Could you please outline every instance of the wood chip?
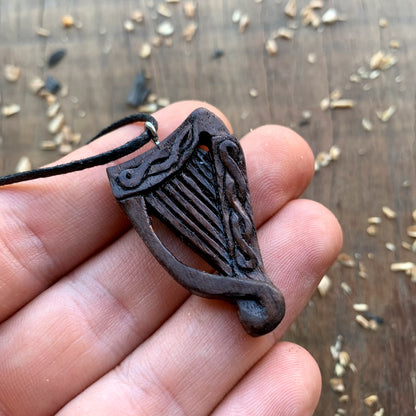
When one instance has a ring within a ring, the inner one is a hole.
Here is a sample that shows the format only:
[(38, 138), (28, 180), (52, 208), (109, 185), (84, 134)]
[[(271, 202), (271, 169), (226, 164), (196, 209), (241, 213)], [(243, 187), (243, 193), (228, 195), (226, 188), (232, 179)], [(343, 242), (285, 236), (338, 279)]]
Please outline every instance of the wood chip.
[(380, 121), (384, 122), (388, 122), (394, 114), (396, 110), (396, 108), (393, 104), (386, 109), (387, 110), (381, 111), (376, 111), (376, 114)]
[(146, 59), (150, 57), (152, 50), (151, 44), (147, 42), (146, 42), (142, 44), (142, 45), (139, 52), (139, 56), (143, 59)]
[(368, 226), (366, 230), (369, 235), (372, 236), (376, 235), (378, 230), (376, 226), (377, 225), (372, 224)]
[(193, 38), (197, 30), (198, 25), (194, 22), (190, 22), (183, 30), (182, 35), (185, 41), (189, 42), (192, 41)]
[(394, 243), (390, 242), (386, 242), (385, 245), (386, 249), (392, 252), (396, 251), (396, 247)]
[(250, 18), (247, 14), (243, 14), (240, 19), (239, 22), (239, 29), (240, 33), (244, 33), (248, 26), (249, 26), (250, 22)]
[(59, 150), (59, 154), (64, 155), (69, 154), (73, 149), (71, 145), (72, 144), (66, 143), (62, 143), (59, 147), (58, 152)]
[(142, 23), (144, 19), (144, 16), (142, 11), (140, 10), (135, 10), (131, 13), (130, 18), (130, 19), (136, 23)]
[(369, 308), (368, 304), (362, 303), (356, 303), (353, 305), (353, 309), (357, 312), (366, 312), (370, 309)]
[(305, 27), (310, 25), (315, 28), (318, 28), (321, 22), (321, 19), (319, 15), (315, 12), (313, 8), (308, 5), (307, 6), (303, 8), (301, 13), (302, 17), (302, 23)]
[(408, 271), (413, 269), (412, 268), (416, 265), (412, 262), (399, 262), (395, 263), (392, 263), (390, 266), (390, 270), (394, 272)]
[(339, 362), (343, 367), (347, 367), (349, 365), (350, 361), (350, 355), (345, 351), (341, 351), (339, 354)]
[(192, 19), (195, 17), (197, 5), (196, 4), (194, 1), (186, 1), (184, 4), (184, 12), (186, 17)]
[(364, 404), (369, 407), (371, 407), (375, 404), (378, 403), (378, 399), (379, 400), (377, 395), (373, 394), (374, 395), (367, 396), (364, 400)]
[(314, 53), (310, 53), (307, 55), (307, 59), (308, 63), (313, 64), (315, 64), (317, 60), (317, 55)]
[(166, 37), (171, 36), (174, 32), (174, 27), (172, 23), (170, 21), (166, 20), (157, 26), (157, 33), (162, 36)]
[(330, 102), (330, 108), (333, 109), (344, 109), (353, 108), (355, 105), (355, 101), (351, 99), (341, 99), (337, 100), (334, 100)]
[(350, 286), (345, 282), (341, 282), (341, 288), (344, 292), (345, 294), (350, 295), (352, 294), (352, 290)]
[(342, 403), (348, 403), (350, 398), (349, 395), (345, 394), (339, 397), (339, 402)]
[(50, 30), (47, 29), (43, 27), (38, 27), (36, 30), (36, 34), (41, 37), (49, 37), (51, 33)]
[(42, 140), (40, 145), (41, 149), (46, 151), (55, 150), (57, 149), (57, 143), (53, 140)]
[(126, 19), (123, 23), (123, 27), (126, 32), (130, 32), (134, 31), (134, 24), (132, 20), (128, 19)]
[(26, 156), (22, 156), (19, 160), (15, 168), (15, 172), (18, 173), (28, 171), (32, 169), (32, 165), (28, 157)]
[(327, 96), (326, 98), (322, 99), (320, 103), (320, 107), (322, 111), (326, 111), (329, 108), (330, 104), (330, 100)]
[(232, 18), (232, 22), (237, 24), (238, 23), (239, 23), (242, 16), (242, 11), (237, 9), (233, 11)]
[(4, 73), (5, 79), (9, 82), (15, 82), (19, 79), (20, 75), (21, 72), (20, 67), (13, 65), (5, 65), (4, 69)]
[(385, 18), (380, 18), (378, 23), (380, 28), (386, 28), (388, 25), (388, 20)]
[(287, 40), (292, 40), (294, 35), (294, 31), (290, 29), (283, 27), (282, 27), (278, 29), (277, 33), (277, 37)]
[(389, 47), (395, 49), (399, 49), (401, 46), (400, 42), (397, 40), (392, 39), (389, 43)]
[(369, 329), (370, 327), (370, 323), (363, 315), (359, 314), (355, 317), (356, 322), (365, 329)]
[(329, 150), (329, 154), (332, 161), (334, 161), (338, 160), (341, 154), (341, 149), (337, 146), (333, 145)]
[(1, 111), (3, 116), (8, 117), (12, 116), (19, 113), (21, 110), (21, 109), (20, 105), (16, 104), (9, 104), (11, 105), (6, 105), (2, 107)]
[(157, 104), (158, 103), (147, 103), (149, 104), (145, 104), (138, 107), (138, 111), (144, 113), (152, 113), (156, 111), (158, 107)]
[(337, 259), (342, 265), (346, 267), (351, 268), (355, 267), (356, 263), (352, 256), (346, 253), (340, 253)]
[(321, 19), (324, 24), (328, 24), (329, 25), (335, 23), (335, 22), (345, 20), (345, 18), (340, 16), (338, 12), (335, 8), (330, 8), (323, 14)]
[(330, 386), (333, 391), (339, 393), (344, 393), (345, 391), (345, 387), (342, 378), (331, 378), (330, 381)]
[(340, 364), (341, 363), (336, 363), (335, 365), (334, 372), (335, 376), (339, 378), (344, 376), (346, 371), (345, 367)]
[(368, 119), (367, 118), (363, 118), (361, 123), (364, 130), (369, 132), (373, 130), (373, 126), (372, 122)]
[(383, 206), (382, 209), (383, 214), (389, 219), (393, 219), (397, 217), (397, 213), (392, 209), (387, 206)]
[(157, 7), (157, 13), (164, 17), (168, 18), (172, 17), (172, 12), (171, 10), (166, 3), (159, 3)]
[(266, 40), (265, 44), (265, 48), (268, 54), (271, 55), (276, 55), (278, 51), (278, 47), (277, 43), (274, 38), (270, 38)]
[(414, 225), (410, 225), (412, 226), (407, 227), (406, 231), (408, 236), (414, 238), (416, 238), (416, 224)]
[(249, 95), (253, 98), (257, 98), (258, 96), (258, 90), (255, 88), (251, 88), (249, 91)]
[(289, 17), (291, 18), (295, 18), (297, 14), (297, 4), (296, 0), (289, 0), (286, 5), (284, 9), (284, 13)]
[(162, 98), (158, 98), (157, 103), (159, 107), (166, 107), (170, 104), (170, 100), (167, 98), (160, 97)]
[[(382, 408), (378, 409), (375, 413), (374, 411), (373, 416), (384, 416), (385, 412), (384, 408)], [(416, 407), (415, 410), (416, 412)]]
[(332, 284), (331, 279), (326, 275), (324, 275), (321, 280), (319, 284), (317, 289), (318, 289), (319, 294), (323, 297), (327, 294)]
[(74, 26), (75, 22), (73, 16), (68, 14), (66, 15), (64, 15), (61, 20), (62, 26), (66, 28), (70, 28), (70, 27)]
[(48, 106), (47, 111), (46, 113), (49, 118), (51, 118), (55, 117), (60, 109), (60, 103), (56, 101), (57, 102), (55, 102)]
[(49, 122), (48, 126), (48, 130), (51, 134), (55, 134), (59, 132), (62, 128), (64, 126), (65, 118), (64, 120), (64, 115), (63, 113), (59, 113)]
[(370, 62), (370, 66), (372, 70), (377, 69), (384, 70), (388, 69), (393, 66), (397, 63), (397, 58), (391, 54), (387, 53), (382, 52), (384, 51), (378, 51), (371, 57)]
[(380, 217), (378, 217), (372, 216), (374, 217), (369, 217), (367, 221), (368, 221), (369, 224), (380, 224), (382, 221)]

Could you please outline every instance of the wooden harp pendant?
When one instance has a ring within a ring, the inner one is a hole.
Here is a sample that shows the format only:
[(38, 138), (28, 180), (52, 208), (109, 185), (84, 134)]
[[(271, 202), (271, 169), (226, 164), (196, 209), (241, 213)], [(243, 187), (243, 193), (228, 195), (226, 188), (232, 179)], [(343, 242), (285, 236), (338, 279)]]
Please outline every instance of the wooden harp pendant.
[[(285, 303), (281, 293), (266, 276), (258, 244), (248, 189), (245, 163), (239, 142), (228, 131), (220, 119), (206, 109), (201, 108), (194, 111), (173, 133), (157, 146), (129, 161), (107, 169), (113, 193), (134, 226), (154, 256), (178, 282), (192, 293), (203, 297), (221, 299), (236, 305), (241, 323), (250, 336), (260, 336), (273, 330), (284, 319)], [(152, 216), (158, 218), (209, 264), (215, 269), (216, 273), (209, 273), (192, 268), (182, 263), (166, 248), (152, 227)]]

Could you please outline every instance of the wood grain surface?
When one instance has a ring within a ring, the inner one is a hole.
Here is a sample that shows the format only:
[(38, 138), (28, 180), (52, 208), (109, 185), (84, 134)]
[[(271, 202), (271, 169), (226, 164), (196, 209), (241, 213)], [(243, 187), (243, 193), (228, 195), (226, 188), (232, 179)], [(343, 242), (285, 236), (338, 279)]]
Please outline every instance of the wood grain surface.
[[(191, 20), (184, 15), (181, 3), (169, 5), (174, 15), (169, 19), (175, 28), (171, 44), (154, 48), (148, 60), (138, 57), (141, 45), (155, 36), (155, 28), (164, 18), (158, 15), (152, 1), (79, 0), (12, 0), (0, 2), (0, 67), (12, 63), (21, 67), (20, 80), (11, 84), (0, 75), (1, 105), (15, 103), (21, 106), (20, 114), (0, 119), (0, 173), (11, 173), (22, 155), (28, 156), (34, 167), (58, 159), (59, 153), (40, 150), (41, 140), (52, 138), (47, 129), (46, 103), (28, 89), (28, 82), (35, 76), (53, 75), (69, 88), (69, 96), (59, 99), (68, 125), (83, 136), (82, 143), (112, 121), (132, 112), (125, 102), (132, 82), (140, 70), (146, 70), (152, 92), (171, 101), (191, 98), (205, 100), (219, 107), (230, 119), (238, 137), (263, 123), (277, 123), (289, 126), (305, 137), (316, 154), (337, 145), (341, 150), (340, 158), (319, 170), (305, 196), (327, 205), (340, 220), (344, 231), (344, 251), (355, 260), (353, 267), (346, 267), (337, 262), (328, 273), (333, 285), (326, 296), (315, 295), (286, 338), (299, 343), (309, 350), (319, 363), (323, 378), (323, 392), (316, 415), (334, 415), (339, 408), (346, 409), (348, 415), (372, 415), (382, 407), (387, 415), (416, 415), (416, 285), (406, 274), (390, 272), (390, 263), (416, 260), (416, 253), (402, 248), (401, 241), (412, 242), (405, 229), (412, 224), (411, 212), (416, 209), (415, 148), (415, 109), (416, 3), (412, 0), (324, 0), (324, 8), (315, 12), (320, 16), (330, 7), (335, 7), (346, 20), (316, 28), (302, 26), (300, 10), (308, 0), (298, 0), (298, 15), (292, 20), (284, 14), (285, 1), (200, 0), (194, 20), (199, 27), (192, 42), (183, 41), (182, 31)], [(344, 404), (330, 386), (335, 364), (329, 350), (340, 334), (343, 338), (342, 349), (348, 352), (357, 370), (348, 369), (342, 377), (349, 400)], [(350, 82), (350, 76), (369, 69), (370, 58), (380, 50), (397, 57), (397, 63), (374, 78)], [(364, 329), (355, 320), (354, 303), (368, 303), (372, 314), (385, 320), (376, 330)], [(354, 100), (355, 106), (350, 109), (321, 110), (320, 102), (337, 88), (342, 92), (342, 97)], [(277, 38), (278, 54), (270, 57), (263, 44), (277, 28), (296, 24), (292, 40)], [(143, 11), (145, 20), (129, 33), (123, 29), (123, 23), (137, 7)], [(56, 67), (49, 69), (43, 64), (52, 51), (63, 46), (68, 54)], [(235, 8), (250, 16), (250, 23), (243, 34), (231, 18)], [(379, 216), (381, 221), (374, 236), (367, 234), (367, 217)], [(388, 122), (381, 122), (375, 114), (395, 105), (396, 111)], [(68, 13), (74, 16), (77, 27), (63, 29), (61, 17)], [(364, 404), (364, 398), (371, 394), (379, 395), (379, 403), (370, 408)], [(381, 212), (384, 205), (397, 212), (397, 218), (389, 219)], [(46, 39), (35, 34), (40, 25), (52, 33)], [(363, 117), (372, 121), (372, 131), (365, 131), (361, 124)], [(312, 114), (309, 123), (302, 123), (302, 113), (307, 110)], [(400, 43), (398, 50), (388, 46), (393, 39)], [(307, 62), (309, 54), (316, 54), (316, 63)], [(213, 59), (215, 50), (223, 51), (223, 57)], [(388, 251), (386, 242), (394, 243), (396, 251)], [(387, 19), (387, 27), (380, 27), (379, 18)], [(258, 93), (257, 98), (249, 95), (253, 87)], [(350, 294), (342, 288), (342, 281), (349, 286)], [(363, 278), (362, 267), (366, 268), (367, 277)]]

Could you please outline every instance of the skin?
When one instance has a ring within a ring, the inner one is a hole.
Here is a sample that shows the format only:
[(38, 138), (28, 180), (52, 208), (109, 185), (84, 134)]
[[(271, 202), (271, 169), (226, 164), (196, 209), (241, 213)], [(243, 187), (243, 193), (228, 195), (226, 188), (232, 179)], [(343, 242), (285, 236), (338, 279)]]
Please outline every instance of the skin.
[[(250, 190), (260, 246), (268, 275), (285, 296), (287, 308), (285, 319), (274, 332), (259, 338), (252, 338), (245, 333), (238, 320), (234, 307), (226, 303), (191, 296), (161, 268), (132, 229), (114, 199), (103, 166), (81, 172), (8, 186), (0, 190), (0, 415), (140, 415), (312, 415), (320, 396), (321, 380), (317, 364), (307, 351), (297, 345), (279, 340), (307, 303), (322, 276), (335, 259), (342, 245), (342, 235), (338, 222), (328, 210), (316, 202), (298, 198), (310, 183), (314, 172), (313, 155), (307, 143), (292, 130), (268, 124), (252, 131), (241, 140), (246, 159)], [(231, 128), (224, 115), (208, 104), (188, 101), (171, 105), (155, 114), (159, 124), (159, 134), (162, 139), (177, 127), (194, 108), (204, 106), (213, 111)], [(131, 125), (122, 128), (64, 158), (61, 162), (82, 158), (110, 149), (141, 133), (143, 126)], [(186, 259), (197, 267), (198, 261), (190, 251), (185, 252)]]

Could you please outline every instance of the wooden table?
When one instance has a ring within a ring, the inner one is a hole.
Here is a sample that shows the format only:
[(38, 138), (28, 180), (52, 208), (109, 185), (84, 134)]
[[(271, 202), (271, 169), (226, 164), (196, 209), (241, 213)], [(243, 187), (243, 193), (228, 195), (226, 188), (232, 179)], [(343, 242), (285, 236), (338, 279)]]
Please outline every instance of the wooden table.
[[(346, 409), (348, 415), (371, 415), (382, 406), (386, 415), (410, 415), (415, 413), (416, 377), (416, 286), (406, 274), (390, 272), (391, 262), (416, 261), (416, 254), (401, 246), (401, 241), (412, 242), (405, 229), (412, 224), (411, 212), (416, 209), (415, 152), (415, 109), (416, 3), (412, 0), (324, 1), (324, 9), (315, 11), (320, 17), (330, 7), (335, 7), (346, 19), (330, 25), (302, 26), (300, 11), (293, 20), (284, 15), (285, 1), (200, 1), (195, 19), (199, 29), (191, 43), (182, 40), (182, 31), (191, 20), (185, 16), (180, 4), (170, 4), (173, 15), (170, 19), (175, 28), (171, 44), (154, 48), (148, 60), (138, 57), (141, 44), (154, 38), (156, 25), (163, 20), (147, 0), (142, 2), (99, 0), (65, 2), (61, 0), (36, 2), (23, 0), (0, 2), (0, 53), (2, 65), (13, 63), (22, 68), (18, 83), (9, 83), (0, 77), (2, 104), (17, 103), (21, 105), (21, 113), (1, 120), (0, 172), (13, 172), (19, 157), (27, 155), (35, 167), (58, 158), (58, 151), (40, 151), (41, 140), (52, 138), (47, 131), (46, 103), (28, 89), (27, 83), (35, 76), (52, 75), (69, 87), (69, 96), (59, 99), (69, 126), (86, 140), (102, 127), (132, 111), (124, 104), (134, 77), (142, 69), (150, 76), (149, 85), (153, 92), (172, 101), (190, 98), (206, 100), (222, 109), (230, 119), (238, 137), (263, 123), (278, 123), (290, 126), (307, 139), (316, 154), (337, 145), (342, 151), (339, 159), (320, 169), (305, 196), (325, 204), (337, 215), (344, 229), (344, 250), (354, 261), (349, 268), (337, 262), (328, 273), (333, 285), (326, 296), (315, 295), (286, 337), (308, 348), (318, 361), (323, 375), (323, 393), (316, 415), (333, 415), (339, 407)], [(350, 368), (343, 377), (348, 403), (339, 403), (340, 395), (332, 391), (329, 380), (334, 377), (335, 361), (329, 353), (339, 334), (343, 337), (342, 349), (348, 352), (356, 368), (355, 374)], [(385, 320), (376, 330), (364, 329), (355, 321), (354, 303), (367, 303), (372, 314)], [(355, 101), (352, 109), (321, 110), (322, 100), (337, 88), (343, 97)], [(263, 44), (277, 28), (296, 27), (291, 40), (277, 38), (278, 54), (270, 57)], [(370, 58), (380, 50), (397, 58), (396, 65), (379, 73), (369, 71)], [(136, 6), (144, 12), (144, 21), (131, 32), (124, 31), (123, 24)], [(67, 57), (53, 69), (45, 68), (44, 61), (51, 52), (62, 47), (67, 48)], [(251, 22), (243, 34), (232, 20), (233, 11), (238, 8), (249, 16)], [(381, 122), (375, 113), (392, 106), (397, 109), (389, 121)], [(367, 217), (381, 217), (375, 236), (368, 235)], [(66, 12), (74, 17), (76, 27), (62, 29), (61, 18)], [(362, 400), (370, 394), (378, 394), (380, 404), (370, 409)], [(397, 218), (389, 219), (381, 212), (384, 205), (397, 212)], [(35, 35), (39, 25), (51, 31), (49, 38)], [(372, 131), (366, 131), (361, 124), (364, 117), (372, 122)], [(223, 51), (223, 57), (213, 59), (213, 53)], [(305, 121), (303, 111), (310, 111), (311, 119)], [(395, 244), (394, 252), (386, 248), (385, 243)], [(249, 89), (255, 89), (259, 96), (251, 97)], [(298, 0), (299, 9), (308, 2)]]

